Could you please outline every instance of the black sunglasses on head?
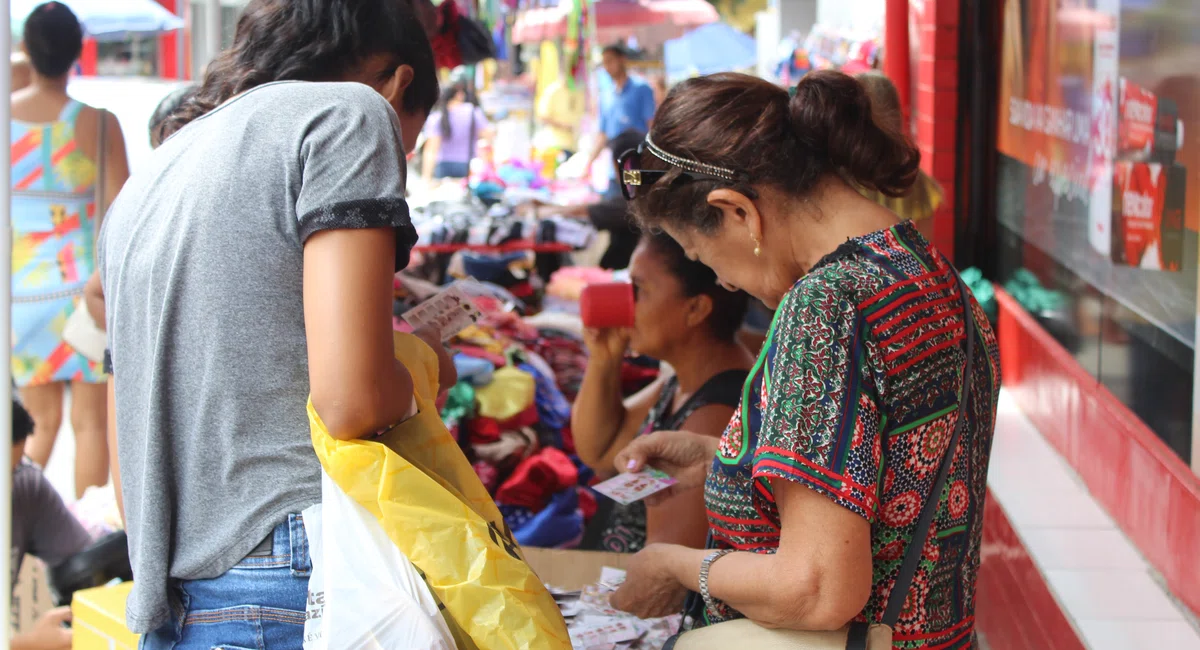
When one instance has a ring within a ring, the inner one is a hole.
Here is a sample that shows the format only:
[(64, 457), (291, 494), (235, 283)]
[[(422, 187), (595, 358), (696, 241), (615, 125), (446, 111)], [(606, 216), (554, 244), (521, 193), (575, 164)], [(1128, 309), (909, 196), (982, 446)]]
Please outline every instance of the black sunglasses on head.
[[(669, 170), (653, 170), (641, 168), (642, 156), (647, 152), (679, 170), (679, 177), (691, 180), (712, 180), (730, 183), (747, 181), (744, 176), (727, 170), (672, 156), (658, 149), (647, 139), (636, 148), (628, 150), (618, 156), (616, 160), (617, 171), (622, 193), (626, 200), (631, 201), (637, 197), (638, 188), (651, 186), (667, 174)], [(713, 173), (700, 170), (705, 167), (712, 169)]]

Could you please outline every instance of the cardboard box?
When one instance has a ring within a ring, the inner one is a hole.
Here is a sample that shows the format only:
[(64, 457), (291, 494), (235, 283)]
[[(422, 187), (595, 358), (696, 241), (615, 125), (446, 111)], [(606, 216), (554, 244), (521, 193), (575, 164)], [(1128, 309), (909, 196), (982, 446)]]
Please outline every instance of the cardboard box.
[(625, 570), (633, 555), (619, 553), (531, 548), (523, 548), (522, 551), (528, 563), (541, 580), (546, 584), (561, 589), (576, 590), (598, 581), (603, 567), (609, 567)]
[(126, 582), (114, 586), (85, 590), (74, 594), (72, 605), (73, 650), (137, 650), (140, 637), (128, 630), (125, 624), (126, 601), (133, 586), (133, 582)]
[(12, 594), (10, 618), (10, 629), (13, 634), (29, 631), (40, 617), (54, 606), (44, 563), (36, 557), (28, 555), (24, 558), (17, 582)]

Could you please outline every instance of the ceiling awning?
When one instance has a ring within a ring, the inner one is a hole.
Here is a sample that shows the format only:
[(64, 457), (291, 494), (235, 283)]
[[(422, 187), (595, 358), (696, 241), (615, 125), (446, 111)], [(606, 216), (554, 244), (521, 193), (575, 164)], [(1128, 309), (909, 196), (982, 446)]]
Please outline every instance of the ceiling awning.
[[(659, 42), (678, 36), (696, 27), (719, 21), (719, 16), (715, 8), (705, 0), (598, 0), (588, 5), (588, 10), (594, 10), (599, 42), (610, 43), (637, 35), (640, 43)], [(568, 9), (561, 5), (557, 7), (540, 8), (523, 11), (518, 16), (513, 29), (513, 43), (530, 43), (565, 38)]]
[[(59, 0), (74, 12), (88, 36), (101, 40), (121, 40), (132, 34), (149, 35), (176, 30), (184, 26), (184, 20), (152, 0)], [(20, 40), (26, 18), (35, 9), (46, 0), (10, 0), (10, 16), (13, 34)]]

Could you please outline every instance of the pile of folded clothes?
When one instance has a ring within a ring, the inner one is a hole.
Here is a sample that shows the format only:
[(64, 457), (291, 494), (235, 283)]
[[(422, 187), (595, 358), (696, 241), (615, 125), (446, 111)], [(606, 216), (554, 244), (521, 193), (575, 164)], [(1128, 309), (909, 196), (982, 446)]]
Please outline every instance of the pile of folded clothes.
[[(494, 497), (517, 541), (524, 546), (569, 548), (578, 544), (587, 522), (596, 510), (596, 497), (588, 487), (594, 473), (576, 457), (570, 431), (571, 401), (577, 392), (586, 362), (586, 352), (577, 334), (550, 327), (536, 327), (509, 309), (511, 304), (476, 292), (472, 298), (484, 314), (484, 320), (458, 334), (450, 342), (459, 381), (450, 391), (440, 413), (486, 487)], [(655, 379), (658, 368), (631, 362), (624, 377), (631, 392)]]

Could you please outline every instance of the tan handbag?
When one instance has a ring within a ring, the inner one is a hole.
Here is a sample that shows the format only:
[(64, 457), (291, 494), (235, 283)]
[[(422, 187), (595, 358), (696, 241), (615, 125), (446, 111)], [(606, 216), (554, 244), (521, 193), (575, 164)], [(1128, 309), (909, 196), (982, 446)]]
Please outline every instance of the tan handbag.
[[(81, 297), (66, 323), (62, 332), (63, 340), (77, 352), (94, 363), (102, 363), (107, 343), (106, 331), (95, 322), (87, 308), (85, 298)], [(96, 233), (98, 234), (102, 218), (107, 207), (105, 193), (106, 132), (107, 110), (99, 109), (99, 128), (97, 158), (97, 171), (95, 180), (94, 199), (96, 206)]]
[(752, 648), (756, 650), (892, 650), (893, 629), (899, 617), (921, 559), (924, 543), (916, 543), (927, 538), (939, 504), (937, 496), (941, 494), (966, 420), (965, 411), (971, 392), (975, 345), (975, 324), (969, 292), (960, 277), (958, 282), (964, 308), (967, 361), (959, 404), (959, 417), (928, 499), (922, 511), (880, 624), (853, 623), (839, 630), (822, 632), (768, 629), (744, 619), (715, 624), (683, 633), (669, 640), (662, 650), (726, 650), (732, 648)]

